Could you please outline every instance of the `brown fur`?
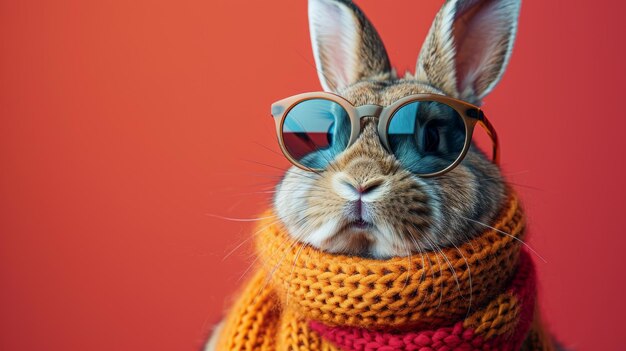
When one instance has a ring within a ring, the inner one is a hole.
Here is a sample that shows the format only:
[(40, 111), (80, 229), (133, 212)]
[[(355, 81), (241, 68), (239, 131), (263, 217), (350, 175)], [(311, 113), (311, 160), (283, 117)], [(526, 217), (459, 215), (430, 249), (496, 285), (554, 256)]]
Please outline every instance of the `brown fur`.
[[(487, 223), (493, 217), (504, 198), (504, 186), (498, 168), (476, 150), (471, 150), (460, 165), (441, 177), (419, 179), (404, 169), (395, 158), (384, 149), (376, 131), (377, 118), (366, 118), (361, 136), (353, 145), (338, 157), (325, 171), (318, 174), (303, 171), (293, 166), (277, 189), (275, 204), (279, 214), (290, 229), (300, 240), (307, 241), (305, 232), (314, 228), (320, 228), (331, 218), (341, 215), (346, 205), (346, 200), (332, 190), (332, 178), (339, 173), (348, 173), (357, 183), (365, 184), (375, 179), (382, 179), (388, 186), (388, 192), (372, 206), (377, 221), (394, 230), (395, 240), (378, 233), (368, 235), (370, 246), (366, 249), (361, 245), (354, 245), (351, 240), (352, 231), (339, 232), (317, 246), (330, 252), (368, 255), (380, 257), (409, 255), (414, 252), (459, 244), (474, 235), (482, 226), (467, 221), (464, 217)], [(412, 80), (401, 80), (393, 82), (360, 82), (343, 90), (341, 94), (355, 105), (376, 104), (387, 105), (403, 96), (420, 93), (437, 93), (438, 89)], [(294, 188), (309, 189), (301, 196), (302, 204), (298, 203), (298, 195), (289, 196), (289, 200), (286, 204), (280, 195), (297, 192)], [(371, 243), (376, 240), (387, 240), (385, 249), (373, 250)], [(435, 206), (441, 206), (443, 214), (436, 215)], [(350, 219), (343, 218), (338, 226), (342, 226)], [(292, 207), (295, 211), (285, 211), (286, 207)], [(341, 241), (343, 235), (346, 241)]]

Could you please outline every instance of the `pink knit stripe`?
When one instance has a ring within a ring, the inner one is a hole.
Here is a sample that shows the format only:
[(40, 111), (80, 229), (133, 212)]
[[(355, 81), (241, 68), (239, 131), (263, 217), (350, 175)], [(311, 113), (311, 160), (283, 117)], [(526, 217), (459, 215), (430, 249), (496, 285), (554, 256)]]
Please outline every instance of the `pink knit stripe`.
[(485, 340), (483, 334), (478, 334), (472, 329), (463, 327), (464, 322), (460, 321), (452, 326), (416, 332), (398, 333), (371, 331), (359, 328), (345, 327), (330, 327), (316, 321), (310, 321), (310, 328), (320, 334), (320, 336), (346, 351), (446, 351), (459, 350), (463, 351), (478, 350), (514, 350), (519, 348), (531, 325), (534, 311), (536, 280), (534, 266), (531, 259), (526, 251), (522, 250), (518, 270), (514, 279), (509, 287), (508, 292), (515, 294), (522, 306), (517, 327), (513, 335), (503, 335)]
[(379, 332), (372, 332), (356, 328), (347, 328), (329, 327), (317, 322), (311, 322), (309, 326), (324, 338), (346, 351), (394, 351), (417, 350), (421, 351), (468, 350), (482, 350), (485, 343), (481, 335), (475, 335), (474, 331), (463, 328), (461, 321), (452, 327), (442, 328), (432, 331), (426, 331), (414, 333), (398, 334)]

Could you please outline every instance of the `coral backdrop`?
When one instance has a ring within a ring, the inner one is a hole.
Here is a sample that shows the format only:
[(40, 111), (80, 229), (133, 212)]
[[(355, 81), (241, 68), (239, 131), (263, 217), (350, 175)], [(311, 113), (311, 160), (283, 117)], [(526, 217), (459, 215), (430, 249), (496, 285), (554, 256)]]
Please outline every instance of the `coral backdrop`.
[[(269, 111), (270, 102), (299, 92), (320, 90), (309, 43), (305, 1), (191, 1), (0, 1), (0, 337), (0, 350), (196, 350), (209, 327), (220, 318), (226, 297), (233, 292), (251, 259), (248, 242), (234, 249), (250, 235), (252, 223), (227, 221), (214, 216), (250, 218), (262, 211), (271, 194), (267, 192), (289, 162), (279, 155)], [(486, 99), (485, 108), (501, 135), (504, 171), (522, 195), (529, 217), (530, 243), (548, 262), (537, 261), (541, 279), (541, 303), (554, 332), (578, 350), (617, 350), (623, 346), (625, 238), (624, 233), (624, 156), (626, 120), (622, 106), (625, 74), (624, 1), (524, 1), (517, 43), (508, 71), (497, 89)], [(443, 1), (427, 0), (359, 1), (387, 44), (390, 57), (399, 71), (413, 70), (415, 59), (435, 13)]]

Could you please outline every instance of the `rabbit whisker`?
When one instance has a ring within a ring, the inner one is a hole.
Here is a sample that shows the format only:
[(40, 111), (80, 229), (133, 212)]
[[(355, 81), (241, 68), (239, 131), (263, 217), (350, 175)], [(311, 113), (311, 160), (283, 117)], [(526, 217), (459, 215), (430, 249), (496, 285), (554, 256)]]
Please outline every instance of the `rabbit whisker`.
[(494, 227), (476, 220), (459, 215), (459, 217), (460, 217), (466, 220), (486, 227), (491, 229), (501, 234), (506, 235), (519, 242), (523, 245), (529, 250), (533, 253), (545, 263), (547, 263), (547, 260), (528, 244), (526, 242), (511, 234), (503, 231)]

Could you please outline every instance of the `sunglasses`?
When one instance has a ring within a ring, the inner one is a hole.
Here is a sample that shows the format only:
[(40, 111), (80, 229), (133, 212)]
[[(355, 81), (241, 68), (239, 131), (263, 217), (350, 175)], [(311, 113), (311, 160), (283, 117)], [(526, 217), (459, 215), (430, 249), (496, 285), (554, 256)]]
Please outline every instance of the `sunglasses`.
[(420, 177), (429, 177), (441, 175), (451, 170), (461, 162), (471, 146), (474, 129), (477, 123), (484, 128), (492, 143), (492, 161), (497, 164), (499, 159), (498, 141), (496, 132), (479, 107), (460, 100), (437, 94), (417, 94), (404, 97), (388, 106), (370, 105), (353, 106), (350, 102), (340, 96), (325, 92), (314, 92), (295, 95), (272, 104), (271, 111), (275, 120), (279, 142), (283, 153), (293, 164), (305, 170), (314, 171), (321, 171), (338, 155), (352, 145), (358, 138), (361, 132), (361, 119), (367, 117), (378, 117), (377, 131), (382, 145), (407, 169)]

